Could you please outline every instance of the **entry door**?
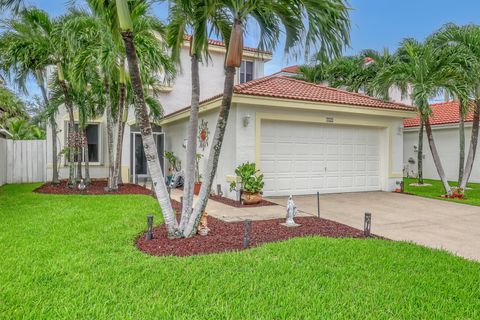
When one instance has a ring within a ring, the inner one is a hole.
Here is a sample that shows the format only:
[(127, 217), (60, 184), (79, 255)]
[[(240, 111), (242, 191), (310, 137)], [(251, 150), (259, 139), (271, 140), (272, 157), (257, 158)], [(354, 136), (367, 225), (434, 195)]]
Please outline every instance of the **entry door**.
[(318, 192), (325, 193), (372, 191), (381, 189), (380, 162), (380, 145), (381, 129), (372, 127), (354, 126), (347, 126), (279, 121), (261, 121), (261, 143), (260, 147), (261, 169), (265, 177), (264, 195), (269, 196), (277, 196), (311, 194)]
[[(140, 133), (132, 133), (132, 164), (131, 162), (132, 181), (136, 183), (139, 177), (145, 177), (145, 178), (149, 176), (147, 163), (144, 151), (142, 138)], [(154, 138), (156, 145), (161, 167), (164, 173), (164, 133), (154, 133)]]

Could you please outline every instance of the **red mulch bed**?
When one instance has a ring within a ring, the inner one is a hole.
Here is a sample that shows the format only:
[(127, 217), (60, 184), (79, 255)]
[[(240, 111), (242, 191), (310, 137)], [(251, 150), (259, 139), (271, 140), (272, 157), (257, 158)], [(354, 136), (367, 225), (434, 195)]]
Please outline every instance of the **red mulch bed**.
[[(167, 239), (165, 225), (161, 224), (153, 229), (153, 239), (149, 241), (146, 240), (145, 233), (140, 235), (136, 240), (136, 244), (139, 250), (151, 255), (160, 256), (185, 256), (243, 250), (243, 243), (244, 223), (240, 222), (228, 223), (210, 216), (208, 219), (208, 225), (210, 231), (208, 236), (203, 236), (197, 235), (191, 238)], [(299, 217), (294, 220), (302, 226), (296, 227), (286, 227), (279, 224), (285, 221), (284, 219), (277, 219), (257, 221), (252, 221), (252, 227), (250, 235), (250, 247), (255, 247), (265, 243), (286, 240), (295, 237), (300, 237), (317, 235), (327, 237), (342, 238), (346, 237), (351, 238), (364, 238), (363, 231), (326, 219), (319, 219), (315, 217)], [(180, 207), (178, 202), (172, 200), (172, 206), (178, 211)], [(378, 238), (376, 235), (371, 237)]]
[(67, 188), (67, 180), (63, 180), (58, 184), (46, 183), (33, 191), (38, 193), (55, 194), (79, 194), (90, 195), (113, 194), (138, 194), (151, 195), (151, 190), (139, 185), (127, 183), (125, 184), (120, 184), (118, 190), (115, 192), (109, 192), (104, 189), (107, 187), (107, 180), (92, 180), (91, 182), (83, 192), (76, 188)]
[(234, 207), (241, 208), (256, 207), (267, 206), (276, 205), (278, 204), (263, 199), (260, 203), (249, 205), (240, 203), (242, 202), (237, 201), (224, 197), (216, 195), (211, 195), (209, 198), (212, 200)]

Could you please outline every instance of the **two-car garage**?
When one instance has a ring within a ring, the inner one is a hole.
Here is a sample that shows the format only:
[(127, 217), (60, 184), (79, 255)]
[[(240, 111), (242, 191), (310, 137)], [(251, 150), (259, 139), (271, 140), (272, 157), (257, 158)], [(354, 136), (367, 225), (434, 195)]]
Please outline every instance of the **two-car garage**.
[(265, 177), (265, 184), (264, 195), (269, 196), (295, 195), (302, 194), (344, 192), (373, 191), (381, 189), (381, 176), (383, 171), (380, 151), (381, 147), (382, 128), (363, 126), (354, 126), (300, 122), (263, 120), (261, 124), (260, 166)]

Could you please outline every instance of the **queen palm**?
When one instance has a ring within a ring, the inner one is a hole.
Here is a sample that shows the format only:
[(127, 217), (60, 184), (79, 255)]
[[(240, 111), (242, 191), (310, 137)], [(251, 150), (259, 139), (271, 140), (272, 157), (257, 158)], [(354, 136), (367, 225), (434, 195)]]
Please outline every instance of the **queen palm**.
[[(6, 31), (0, 36), (0, 46), (1, 66), (14, 76), (14, 81), (22, 90), (26, 92), (26, 80), (31, 76), (35, 79), (40, 89), (45, 105), (48, 106), (49, 102), (49, 98), (47, 93), (46, 76), (46, 68), (51, 63), (52, 45), (52, 39), (51, 34), (53, 30), (53, 23), (45, 12), (35, 8), (21, 11), (14, 19), (4, 21)], [(52, 135), (52, 183), (58, 183), (57, 147), (57, 128), (55, 120), (55, 113), (51, 113), (49, 119)]]
[(348, 9), (343, 0), (329, 0), (305, 1), (301, 0), (289, 1), (254, 1), (228, 0), (226, 1), (211, 1), (215, 11), (223, 18), (229, 19), (232, 27), (230, 36), (225, 40), (228, 44), (225, 62), (225, 74), (224, 91), (216, 127), (208, 159), (198, 200), (191, 216), (183, 232), (184, 236), (188, 237), (194, 234), (206, 206), (217, 167), (232, 100), (235, 73), (242, 60), (244, 34), (249, 19), (255, 21), (260, 29), (259, 49), (266, 50), (274, 49), (278, 43), (280, 33), (283, 27), (285, 34), (285, 52), (292, 52), (293, 48), (305, 47), (305, 54), (308, 54), (312, 44), (318, 44), (319, 57), (326, 58), (340, 54), (344, 46), (349, 40), (349, 20)]
[[(469, 150), (466, 163), (465, 162), (465, 131), (464, 123), (466, 115), (471, 109), (467, 103), (460, 104), (459, 110), (460, 120), (459, 126), (460, 146), (459, 176), (458, 183), (460, 189), (463, 193), (466, 187), (471, 174), (476, 153), (479, 130), (480, 114), (480, 72), (475, 67), (470, 65), (466, 72), (473, 75), (472, 80), (472, 87), (473, 85), (472, 95), (474, 99), (472, 129)], [(437, 46), (442, 47), (447, 46), (456, 48), (471, 54), (478, 64), (480, 61), (480, 27), (477, 25), (472, 25), (458, 26), (454, 24), (447, 24), (432, 36), (432, 40)]]
[(429, 119), (431, 113), (431, 109), (429, 103), (429, 99), (444, 90), (458, 97), (462, 101), (466, 101), (469, 93), (469, 83), (465, 76), (464, 67), (461, 62), (468, 57), (455, 53), (450, 50), (439, 50), (429, 42), (421, 43), (412, 39), (407, 39), (402, 42), (396, 54), (395, 61), (380, 72), (375, 80), (377, 87), (389, 88), (394, 85), (401, 89), (404, 95), (408, 94), (409, 87), (412, 89), (411, 97), (413, 102), (419, 113), (421, 120), (424, 122), (428, 141), (432, 156), (438, 173), (443, 185), (445, 192), (449, 197), (453, 194), (446, 177), (435, 143)]

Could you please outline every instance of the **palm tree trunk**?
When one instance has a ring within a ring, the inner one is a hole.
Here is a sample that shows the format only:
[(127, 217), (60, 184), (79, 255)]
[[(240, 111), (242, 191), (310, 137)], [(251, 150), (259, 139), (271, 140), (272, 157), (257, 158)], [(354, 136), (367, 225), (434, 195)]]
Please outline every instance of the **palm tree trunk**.
[(424, 185), (423, 174), (423, 145), (424, 125), (424, 121), (423, 121), (420, 116), (420, 126), (418, 142), (417, 163), (418, 179), (417, 183), (420, 185)]
[(91, 180), (89, 172), (89, 155), (88, 142), (88, 138), (86, 130), (86, 128), (83, 129), (84, 152), (85, 172), (85, 178), (84, 180), (87, 185), (90, 184)]
[(199, 114), (200, 89), (199, 72), (199, 65), (198, 56), (192, 53), (191, 58), (192, 93), (191, 102), (191, 110), (188, 128), (187, 137), (186, 158), (185, 177), (182, 212), (180, 223), (180, 230), (183, 230), (190, 217), (192, 212), (195, 177), (195, 165), (197, 146), (198, 114)]
[[(77, 174), (76, 181), (79, 182), (83, 179), (82, 174), (82, 156), (83, 148), (82, 148), (80, 143), (78, 144), (77, 157)], [(81, 131), (79, 128), (78, 137), (81, 138)]]
[[(59, 183), (57, 151), (57, 127), (54, 114), (49, 117), (50, 127), (51, 125), (52, 149), (52, 184), (57, 184)], [(42, 95), (45, 105), (48, 106), (49, 104), (49, 100), (46, 89), (43, 74), (41, 70), (36, 70), (36, 76)]]
[(460, 146), (459, 155), (459, 172), (458, 181), (458, 185), (459, 187), (463, 179), (465, 160), (465, 127), (464, 116), (462, 113), (462, 108), (460, 105), (459, 115), (460, 113), (459, 130), (459, 148)]
[(73, 188), (75, 185), (75, 160), (74, 147), (73, 143), (76, 129), (75, 128), (73, 106), (69, 96), (68, 87), (64, 77), (62, 66), (59, 62), (57, 65), (57, 72), (59, 81), (63, 92), (65, 105), (69, 115), (69, 127), (68, 134), (67, 138), (69, 147), (69, 178), (67, 184), (68, 188)]
[(110, 95), (110, 84), (108, 80), (109, 79), (105, 79), (106, 104), (106, 109), (107, 131), (107, 141), (108, 163), (108, 180), (107, 187), (108, 191), (114, 191), (113, 185), (114, 169), (114, 153), (113, 128), (112, 109)]
[(121, 82), (120, 87), (119, 107), (117, 121), (118, 126), (117, 131), (117, 143), (116, 150), (114, 171), (113, 178), (113, 182), (112, 186), (114, 190), (118, 190), (118, 184), (121, 183), (121, 174), (120, 169), (121, 167), (123, 140), (125, 124), (124, 118), (128, 112), (127, 108), (125, 106), (125, 97), (126, 91), (125, 84)]
[(463, 178), (460, 184), (460, 190), (465, 190), (471, 174), (475, 158), (479, 132), (480, 122), (480, 100), (477, 100), (475, 104), (473, 119), (471, 136), (469, 150), (464, 171)]
[(190, 218), (184, 229), (183, 234), (186, 237), (192, 237), (196, 232), (201, 216), (205, 209), (207, 204), (217, 167), (224, 136), (227, 123), (233, 95), (233, 88), (236, 68), (231, 66), (225, 67), (226, 72), (222, 102), (214, 136), (202, 184), (197, 202)]
[(425, 126), (429, 145), (436, 168), (443, 185), (445, 192), (447, 196), (451, 196), (452, 192), (445, 174), (434, 140), (432, 130), (429, 119), (425, 120)]
[(131, 78), (134, 96), (134, 105), (138, 124), (140, 125), (145, 155), (147, 161), (147, 165), (152, 179), (152, 184), (164, 218), (167, 229), (168, 237), (179, 237), (177, 222), (171, 204), (169, 195), (166, 187), (165, 180), (160, 164), (157, 150), (153, 135), (148, 112), (144, 98), (144, 93), (139, 70), (138, 61), (131, 28), (130, 13), (129, 15), (128, 6), (125, 0), (116, 0), (120, 26), (124, 31), (121, 32), (125, 45), (127, 61), (128, 61), (129, 73)]

